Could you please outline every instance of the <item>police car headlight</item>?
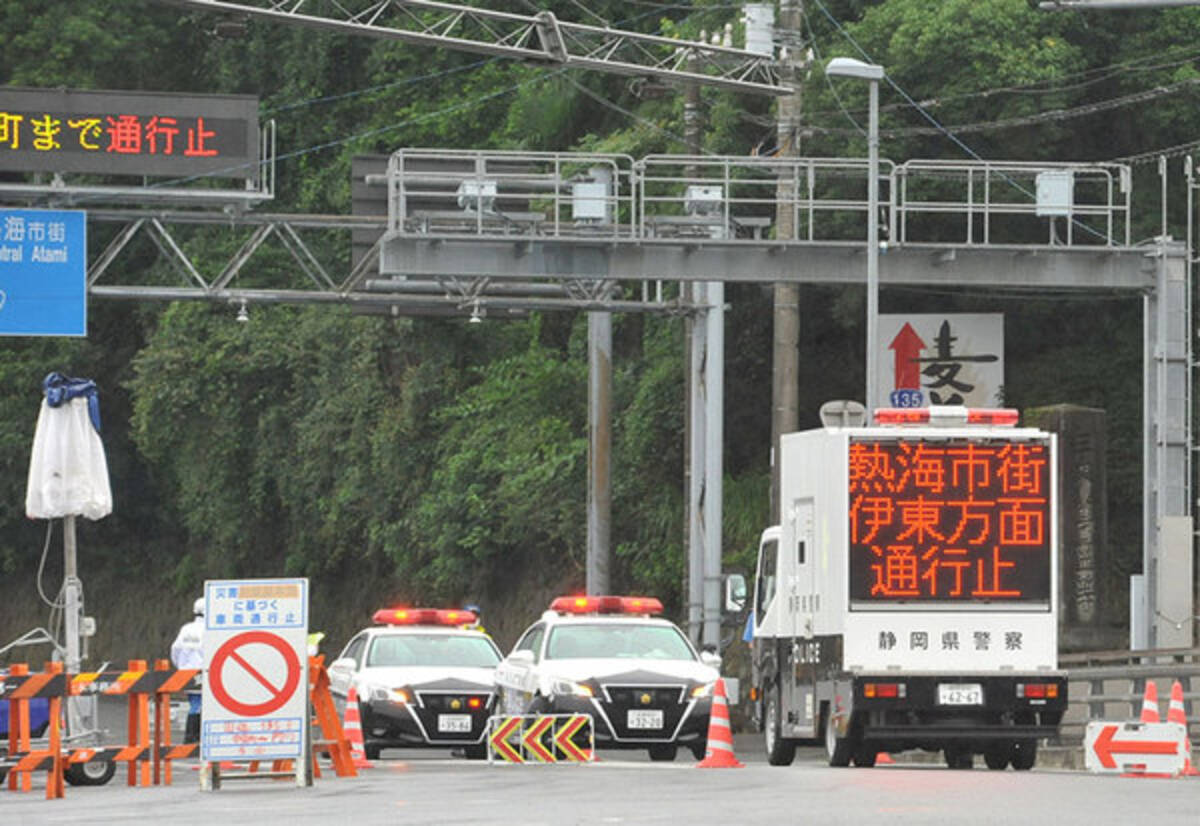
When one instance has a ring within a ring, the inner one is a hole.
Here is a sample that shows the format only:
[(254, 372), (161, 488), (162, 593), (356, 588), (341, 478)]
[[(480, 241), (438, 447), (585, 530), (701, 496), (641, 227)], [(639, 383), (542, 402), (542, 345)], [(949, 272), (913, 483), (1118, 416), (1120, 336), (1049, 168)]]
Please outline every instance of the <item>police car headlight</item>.
[(708, 683), (702, 684), (695, 687), (691, 692), (691, 698), (701, 698), (711, 696), (716, 683), (714, 681)]
[(551, 694), (560, 696), (593, 697), (595, 692), (587, 685), (567, 680), (556, 679), (551, 682)]
[(410, 702), (410, 695), (407, 690), (400, 688), (393, 688), (381, 686), (371, 688), (370, 697), (373, 702), (390, 702), (400, 704), (406, 704)]

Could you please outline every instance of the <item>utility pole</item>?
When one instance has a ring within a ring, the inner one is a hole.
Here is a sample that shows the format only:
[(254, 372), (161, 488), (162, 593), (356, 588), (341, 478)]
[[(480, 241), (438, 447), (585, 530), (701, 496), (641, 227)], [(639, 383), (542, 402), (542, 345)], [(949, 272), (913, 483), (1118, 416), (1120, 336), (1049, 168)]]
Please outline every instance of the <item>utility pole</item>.
[[(772, 525), (780, 523), (784, 509), (780, 501), (779, 452), (781, 435), (798, 429), (799, 285), (794, 282), (774, 284), (772, 387), (771, 496), (770, 501)], [(802, 0), (780, 0), (779, 30), (784, 44), (780, 56), (781, 73), (792, 86), (793, 93), (779, 97), (776, 146), (779, 156), (799, 156), (801, 94), (800, 75), (805, 60), (799, 37), (803, 9)], [(776, 233), (779, 240), (791, 240), (796, 238), (795, 194), (800, 182), (788, 177), (786, 172), (778, 181)]]

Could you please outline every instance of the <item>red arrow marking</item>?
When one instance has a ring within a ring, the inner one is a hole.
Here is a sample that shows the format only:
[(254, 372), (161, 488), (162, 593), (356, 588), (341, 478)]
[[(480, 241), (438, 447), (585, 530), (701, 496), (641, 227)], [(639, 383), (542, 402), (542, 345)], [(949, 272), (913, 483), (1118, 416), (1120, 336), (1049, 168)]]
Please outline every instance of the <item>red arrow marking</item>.
[(559, 748), (570, 760), (581, 761), (589, 761), (589, 755), (575, 745), (571, 739), (578, 730), (587, 723), (588, 719), (587, 715), (576, 715), (565, 722), (556, 733), (554, 738)]
[(918, 360), (921, 351), (927, 346), (907, 321), (888, 347), (895, 351), (894, 364), (894, 389), (920, 389)]
[(521, 717), (509, 717), (497, 728), (490, 738), (490, 742), (495, 752), (508, 762), (523, 763), (524, 761), (520, 754), (507, 742), (507, 737), (521, 724)]
[(1116, 762), (1112, 759), (1112, 754), (1160, 754), (1169, 755), (1178, 753), (1178, 741), (1137, 741), (1117, 740), (1113, 739), (1119, 726), (1113, 725), (1104, 727), (1094, 743), (1093, 748), (1104, 768), (1116, 768)]
[(535, 723), (526, 731), (522, 738), (525, 746), (539, 760), (543, 762), (555, 762), (553, 754), (545, 748), (540, 739), (553, 722), (553, 717), (544, 716), (537, 719)]

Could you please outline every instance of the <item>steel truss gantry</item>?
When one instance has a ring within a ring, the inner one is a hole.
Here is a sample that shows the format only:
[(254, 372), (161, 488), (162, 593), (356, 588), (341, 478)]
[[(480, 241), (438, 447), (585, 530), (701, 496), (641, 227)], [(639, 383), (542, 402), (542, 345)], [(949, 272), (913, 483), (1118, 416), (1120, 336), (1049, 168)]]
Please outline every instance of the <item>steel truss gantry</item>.
[(653, 77), (678, 82), (693, 82), (744, 93), (788, 95), (793, 89), (780, 81), (774, 57), (725, 46), (700, 43), (609, 28), (559, 21), (550, 11), (524, 15), (427, 0), (362, 0), (320, 4), (304, 0), (160, 0), (158, 2), (205, 11), (237, 15), (346, 33), (509, 58), (544, 65), (586, 69), (631, 76)]

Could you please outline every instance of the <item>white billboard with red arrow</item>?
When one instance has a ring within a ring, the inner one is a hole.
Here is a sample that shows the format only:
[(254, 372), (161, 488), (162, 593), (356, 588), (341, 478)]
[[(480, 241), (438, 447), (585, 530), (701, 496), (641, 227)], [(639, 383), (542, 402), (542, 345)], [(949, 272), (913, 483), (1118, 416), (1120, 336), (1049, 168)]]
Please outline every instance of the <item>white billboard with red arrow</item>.
[(1128, 773), (1162, 775), (1177, 775), (1184, 769), (1186, 756), (1184, 744), (1187, 736), (1185, 727), (1178, 723), (1151, 723), (1090, 721), (1087, 726), (1084, 744), (1086, 769), (1096, 773)]
[(873, 390), (873, 407), (924, 407), (933, 404), (988, 408), (1003, 405), (1004, 359), (1003, 314), (887, 314), (879, 316), (879, 345), (884, 352), (877, 352), (880, 386)]

